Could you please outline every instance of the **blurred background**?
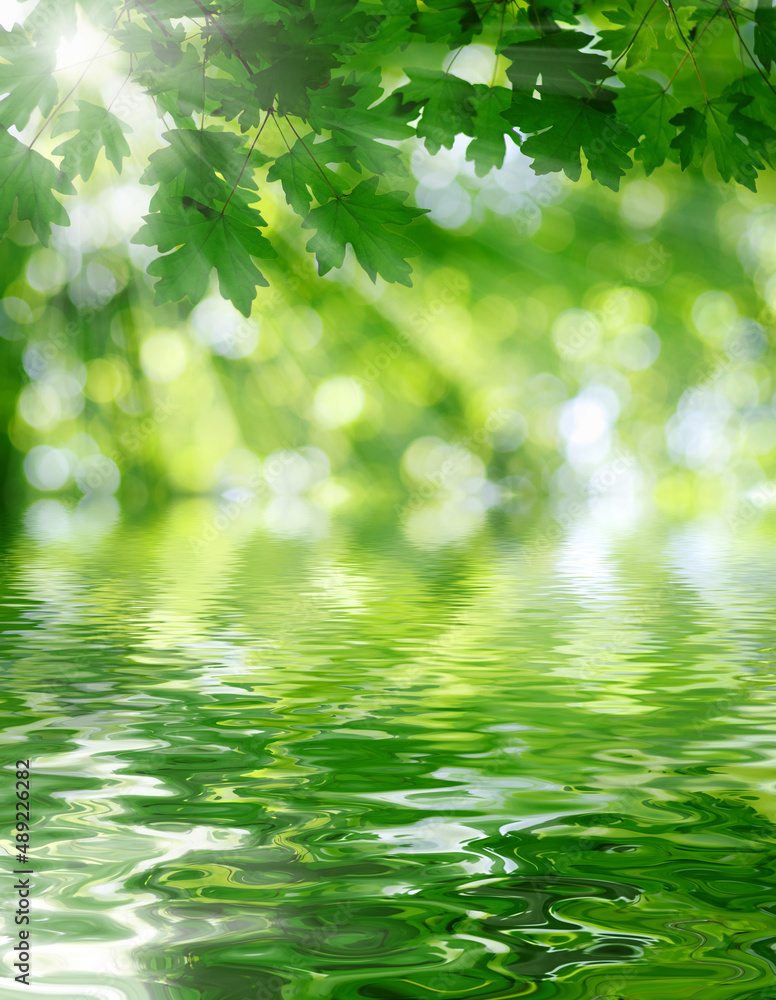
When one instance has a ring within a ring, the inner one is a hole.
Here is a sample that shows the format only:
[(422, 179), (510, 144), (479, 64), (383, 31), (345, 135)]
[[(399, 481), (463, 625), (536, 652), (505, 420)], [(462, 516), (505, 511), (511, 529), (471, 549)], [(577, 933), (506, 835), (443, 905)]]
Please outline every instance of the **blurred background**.
[[(648, 179), (634, 172), (617, 195), (584, 179), (573, 185), (560, 175), (534, 176), (515, 145), (501, 170), (478, 179), (462, 145), (433, 157), (407, 143), (407, 186), (418, 205), (431, 211), (410, 233), (424, 251), (414, 262), (414, 288), (374, 284), (348, 259), (341, 271), (319, 278), (298, 219), (287, 209), (279, 185), (261, 184), (262, 208), (281, 251), (247, 320), (221, 299), (215, 283), (199, 306), (153, 306), (152, 283), (143, 272), (154, 251), (130, 243), (153, 191), (139, 179), (168, 122), (158, 119), (151, 101), (127, 82), (123, 57), (104, 51), (80, 87), (80, 96), (104, 99), (132, 129), (132, 155), (119, 178), (101, 156), (94, 174), (68, 206), (73, 225), (57, 228), (49, 248), (40, 247), (27, 222), (16, 224), (0, 246), (0, 443), (5, 504), (36, 502), (61, 515), (98, 501), (103, 511), (140, 511), (175, 497), (210, 497), (226, 519), (257, 498), (287, 520), (363, 501), (385, 498), (407, 517), (444, 517), (443, 542), (489, 509), (523, 517), (545, 496), (570, 517), (583, 505), (653, 504), (672, 513), (769, 505), (776, 430), (771, 345), (776, 299), (776, 180), (764, 174), (758, 194), (720, 182), (716, 175), (667, 167)], [(75, 81), (103, 40), (85, 23), (59, 50), (62, 79)], [(477, 83), (493, 77), (493, 53), (474, 44), (457, 58), (455, 72)], [(4, 4), (5, 26), (23, 16), (30, 4)], [(404, 80), (399, 64), (385, 74), (388, 88)]]

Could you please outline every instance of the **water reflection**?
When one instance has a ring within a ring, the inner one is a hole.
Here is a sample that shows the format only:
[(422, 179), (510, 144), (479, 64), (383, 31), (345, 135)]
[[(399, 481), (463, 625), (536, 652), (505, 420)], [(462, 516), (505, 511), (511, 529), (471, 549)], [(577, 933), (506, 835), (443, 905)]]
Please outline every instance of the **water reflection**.
[(219, 507), (188, 500), (140, 524), (125, 520), (113, 505), (92, 520), (54, 500), (33, 505), (6, 558), (2, 649), (6, 760), (21, 754), (34, 759), (36, 905), (32, 996), (254, 1000), (485, 998), (697, 997), (706, 1000), (766, 1000), (774, 986), (776, 915), (768, 888), (774, 870), (774, 533), (766, 522), (734, 531), (722, 519), (666, 524), (649, 517), (582, 520), (559, 532), (468, 510), (446, 525), (425, 509), (402, 520), (376, 511), (331, 515), (310, 501), (288, 507), (279, 496), (266, 505), (250, 506), (212, 534)]

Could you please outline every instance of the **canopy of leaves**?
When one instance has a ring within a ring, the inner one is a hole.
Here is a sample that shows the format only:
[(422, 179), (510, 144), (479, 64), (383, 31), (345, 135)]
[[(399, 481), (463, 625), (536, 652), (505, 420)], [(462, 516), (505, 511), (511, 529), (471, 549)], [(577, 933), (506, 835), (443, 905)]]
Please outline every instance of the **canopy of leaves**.
[[(128, 84), (148, 93), (165, 123), (162, 147), (151, 154), (141, 180), (155, 189), (138, 241), (158, 248), (162, 256), (150, 265), (159, 300), (198, 299), (214, 269), (224, 295), (246, 314), (264, 278), (252, 259), (276, 257), (280, 243), (256, 207), (263, 186), (278, 184), (303, 228), (316, 231), (306, 246), (317, 257), (320, 274), (342, 264), (347, 245), (371, 278), (408, 284), (415, 244), (403, 232), (421, 212), (406, 205), (401, 176), (407, 172), (401, 144), (416, 137), (432, 154), (464, 137), (478, 176), (501, 167), (509, 144), (517, 143), (538, 174), (560, 171), (577, 180), (586, 165), (593, 180), (616, 190), (628, 171), (706, 168), (713, 163), (722, 179), (754, 188), (776, 149), (776, 16), (771, 6), (748, 7), (730, 0), (676, 4), (669, 0), (619, 0), (474, 3), (470, 0), (165, 0), (86, 0), (80, 6), (123, 61)], [(16, 219), (27, 219), (43, 242), (52, 224), (67, 225), (66, 206), (58, 196), (75, 194), (74, 179), (88, 180), (104, 158), (119, 172), (130, 153), (125, 127), (110, 107), (60, 86), (56, 57), (59, 40), (75, 30), (74, 5), (67, 0), (50, 19), (38, 8), (0, 37), (0, 234)], [(492, 51), (490, 80), (469, 76), (462, 53), (472, 45)], [(50, 138), (69, 133), (58, 145)], [(80, 80), (88, 81), (89, 61)]]

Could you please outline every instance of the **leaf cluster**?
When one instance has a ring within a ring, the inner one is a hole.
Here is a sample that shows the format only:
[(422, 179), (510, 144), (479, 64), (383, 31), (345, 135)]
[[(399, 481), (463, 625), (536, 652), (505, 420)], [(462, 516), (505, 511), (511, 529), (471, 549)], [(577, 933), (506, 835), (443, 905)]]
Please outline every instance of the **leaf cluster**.
[[(410, 284), (410, 260), (419, 250), (402, 231), (423, 212), (409, 204), (401, 142), (417, 137), (432, 154), (466, 137), (467, 155), (480, 177), (503, 164), (508, 144), (517, 143), (537, 174), (560, 171), (576, 181), (586, 164), (593, 179), (613, 189), (637, 163), (647, 175), (669, 162), (684, 170), (714, 163), (721, 177), (752, 188), (776, 151), (776, 10), (763, 6), (753, 10), (731, 0), (704, 0), (676, 6), (671, 0), (543, 0), (542, 4), (519, 0), (293, 0), (86, 0), (80, 5), (125, 61), (128, 85), (143, 88), (165, 123), (162, 146), (151, 154), (141, 180), (154, 189), (148, 214), (134, 241), (158, 248), (160, 256), (150, 264), (158, 302), (201, 299), (215, 270), (222, 292), (245, 315), (265, 277), (256, 262), (279, 257), (258, 205), (264, 186), (277, 184), (306, 231), (321, 274), (342, 264), (348, 245), (369, 277)], [(69, 218), (60, 196), (75, 194), (75, 180), (88, 181), (103, 157), (118, 171), (131, 152), (127, 126), (111, 108), (62, 89), (56, 59), (58, 43), (76, 28), (72, 0), (41, 0), (23, 22), (0, 32), (0, 233), (17, 218), (28, 220), (42, 243)], [(472, 82), (455, 69), (459, 53), (472, 44), (491, 48), (494, 68), (491, 83)], [(399, 63), (403, 82), (386, 86), (386, 69)], [(52, 136), (64, 137), (45, 154), (44, 145)]]

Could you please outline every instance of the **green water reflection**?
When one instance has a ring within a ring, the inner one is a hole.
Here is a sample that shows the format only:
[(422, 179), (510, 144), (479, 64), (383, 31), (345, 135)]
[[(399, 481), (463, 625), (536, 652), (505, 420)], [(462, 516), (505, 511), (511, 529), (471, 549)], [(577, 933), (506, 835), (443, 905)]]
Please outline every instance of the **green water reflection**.
[(377, 510), (331, 517), (321, 510), (249, 511), (205, 545), (193, 543), (213, 511), (200, 501), (183, 502), (142, 523), (124, 522), (113, 507), (76, 510), (45, 500), (31, 508), (5, 552), (2, 653), (6, 760), (31, 756), (34, 776), (32, 853), (36, 875), (32, 996), (228, 1000), (504, 1000), (508, 998), (737, 1000), (776, 999), (774, 639), (776, 635), (776, 531), (764, 522), (734, 529), (722, 519), (675, 523), (613, 512), (582, 518), (550, 542), (541, 528), (504, 520), (475, 524), (452, 545)]

